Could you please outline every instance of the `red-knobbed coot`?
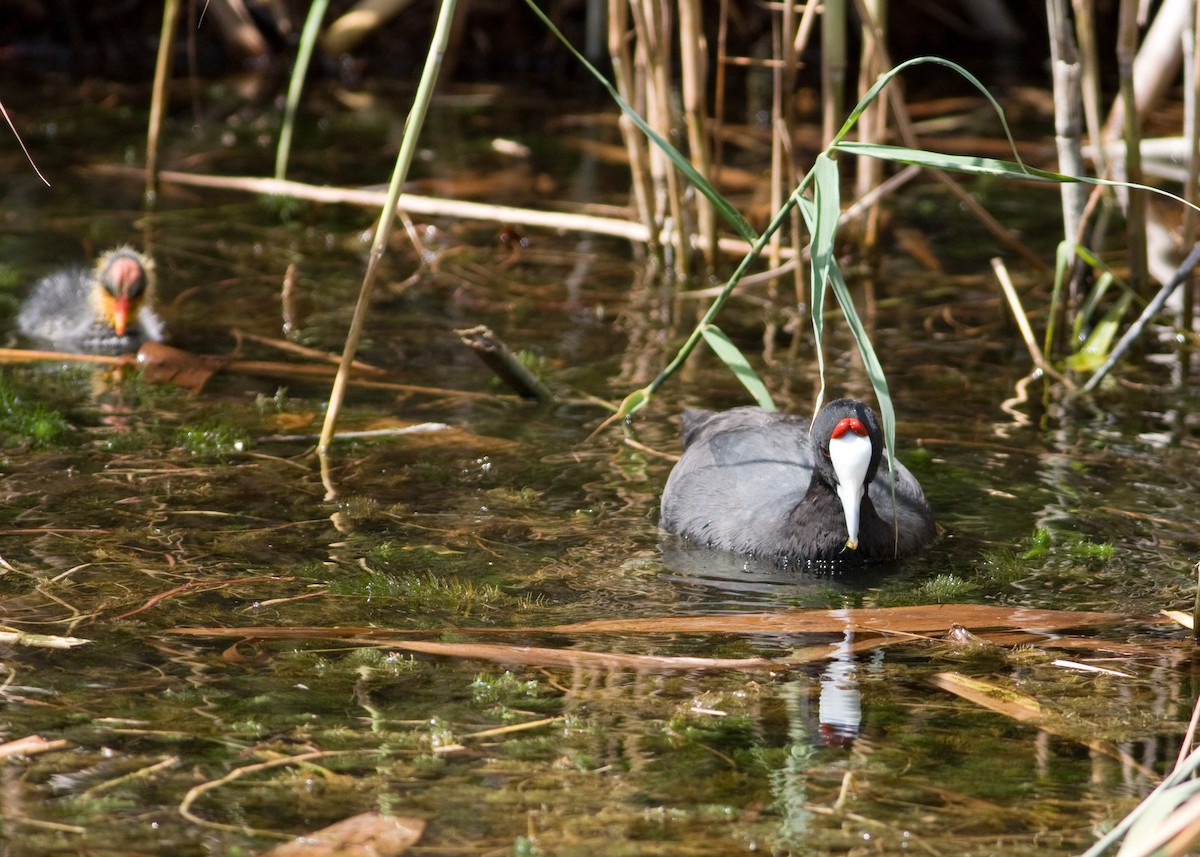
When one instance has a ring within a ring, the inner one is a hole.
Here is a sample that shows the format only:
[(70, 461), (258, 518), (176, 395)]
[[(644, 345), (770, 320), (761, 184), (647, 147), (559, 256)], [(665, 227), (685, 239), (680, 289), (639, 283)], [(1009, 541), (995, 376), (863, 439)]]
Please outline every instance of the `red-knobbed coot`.
[(683, 454), (669, 476), (662, 499), (660, 527), (710, 547), (788, 563), (812, 560), (891, 560), (909, 555), (931, 543), (937, 530), (919, 482), (897, 462), (894, 508), (891, 487), (878, 420), (869, 407), (852, 399), (839, 399), (828, 404), (810, 425), (808, 419), (747, 406), (720, 413), (688, 409), (684, 415)]
[(64, 350), (115, 354), (136, 351), (145, 341), (161, 341), (165, 334), (163, 323), (145, 300), (152, 286), (154, 267), (150, 259), (127, 245), (105, 253), (91, 270), (77, 265), (52, 273), (37, 282), (17, 317), (18, 329), (27, 336), (44, 341)]

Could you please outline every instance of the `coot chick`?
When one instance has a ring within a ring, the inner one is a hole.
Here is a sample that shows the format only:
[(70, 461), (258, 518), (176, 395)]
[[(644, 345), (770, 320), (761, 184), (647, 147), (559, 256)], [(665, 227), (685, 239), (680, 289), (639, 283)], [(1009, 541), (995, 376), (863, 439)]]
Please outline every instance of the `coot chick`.
[(153, 285), (154, 266), (152, 260), (128, 246), (123, 246), (105, 253), (90, 270), (81, 266), (69, 267), (50, 274), (38, 281), (17, 316), (18, 329), (27, 336), (44, 341), (59, 349), (80, 352), (116, 354), (136, 351), (146, 341), (162, 341), (165, 334), (163, 323), (145, 300)]
[(683, 455), (671, 472), (662, 497), (660, 527), (711, 548), (742, 553), (786, 564), (814, 560), (893, 560), (913, 554), (931, 542), (937, 530), (919, 482), (897, 461), (894, 508), (891, 481), (883, 455), (883, 439), (876, 417), (868, 406), (852, 399), (830, 401), (811, 424), (808, 419), (747, 406), (720, 413), (688, 409), (684, 414)]

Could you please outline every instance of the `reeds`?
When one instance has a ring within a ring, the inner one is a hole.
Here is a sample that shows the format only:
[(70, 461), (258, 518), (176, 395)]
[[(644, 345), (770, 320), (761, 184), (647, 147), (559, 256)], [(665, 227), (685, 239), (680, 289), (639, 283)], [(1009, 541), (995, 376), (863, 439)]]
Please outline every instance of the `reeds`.
[[(710, 63), (703, 14), (695, 0), (673, 4), (634, 0), (607, 0), (608, 44), (613, 76), (609, 81), (566, 40), (535, 0), (527, 5), (614, 97), (630, 168), (630, 194), (641, 229), (621, 233), (640, 238), (682, 285), (696, 273), (720, 274), (733, 232), (748, 250), (676, 356), (650, 385), (628, 396), (619, 413), (627, 414), (643, 406), (700, 341), (708, 342), (760, 403), (770, 406), (770, 392), (715, 322), (723, 303), (761, 257), (775, 274), (795, 277), (796, 304), (808, 304), (820, 367), (825, 295), (830, 287), (854, 336), (889, 431), (892, 415), (885, 376), (855, 307), (854, 297), (835, 262), (841, 212), (842, 163), (854, 156), (857, 198), (877, 200), (855, 213), (866, 218), (854, 234), (864, 254), (875, 244), (877, 204), (887, 162), (920, 166), (948, 186), (997, 237), (1034, 265), (1044, 265), (945, 173), (951, 171), (1007, 180), (1060, 182), (1063, 186), (1063, 235), (1041, 358), (1065, 371), (1089, 371), (1104, 359), (1135, 293), (1143, 294), (1146, 224), (1139, 219), (1141, 185), (1102, 173), (1084, 177), (1086, 153), (1101, 170), (1121, 170), (1130, 178), (1137, 176), (1141, 117), (1152, 103), (1148, 81), (1170, 79), (1167, 69), (1148, 74), (1148, 49), (1137, 50), (1136, 2), (1122, 0), (1119, 24), (1120, 97), (1101, 126), (1096, 24), (1087, 0), (1046, 0), (1051, 32), (1060, 170), (1038, 170), (1021, 162), (999, 105), (967, 70), (930, 56), (894, 65), (886, 48), (884, 5), (855, 0), (854, 11), (863, 31), (856, 86), (862, 97), (843, 121), (838, 103), (847, 84), (846, 7), (841, 3), (771, 5), (771, 57), (733, 56), (728, 43), (730, 4), (722, 3), (715, 63)], [(920, 146), (900, 90), (886, 85), (914, 62), (939, 64), (959, 74), (991, 101), (1014, 155), (1012, 160), (941, 154)], [(770, 79), (770, 223), (760, 236), (720, 190), (718, 179), (727, 149), (722, 133), (728, 126), (727, 70), (738, 66), (755, 69)], [(453, 2), (443, 3), (416, 106), (410, 116), (364, 280), (367, 295), (400, 190), (440, 58)], [(800, 151), (792, 88), (801, 54), (818, 34), (821, 39), (824, 146), (810, 156)], [(1095, 215), (1117, 205), (1125, 207), (1127, 265), (1104, 267), (1098, 248), (1106, 239)], [(1152, 33), (1169, 29), (1185, 11), (1186, 80), (1200, 81), (1195, 49), (1195, 4), (1189, 0), (1165, 0)], [(277, 177), (286, 169), (288, 143), (306, 62), (298, 58), (277, 159)], [(1197, 189), (1196, 98), (1191, 91), (1185, 132), (1189, 194)], [(148, 146), (147, 187), (157, 178), (157, 123), (152, 120)], [(313, 44), (324, 9), (317, 3), (310, 11), (303, 44)], [(352, 356), (366, 301), (361, 295), (344, 353)], [(1080, 264), (1096, 272), (1096, 285), (1084, 295)], [(336, 419), (342, 388), (335, 383), (327, 424)], [(1194, 240), (1197, 220), (1188, 214), (1182, 248)], [(1120, 128), (1125, 138), (1114, 153), (1107, 135)], [(164, 44), (174, 20), (169, 2), (164, 17)], [(1014, 311), (1026, 313), (1013, 289)], [(1085, 204), (1082, 189), (1089, 183), (1094, 191)], [(789, 262), (807, 254), (809, 266)], [(160, 62), (158, 86), (168, 69)], [(1091, 146), (1081, 145), (1085, 126)], [(667, 141), (680, 140), (682, 152)]]

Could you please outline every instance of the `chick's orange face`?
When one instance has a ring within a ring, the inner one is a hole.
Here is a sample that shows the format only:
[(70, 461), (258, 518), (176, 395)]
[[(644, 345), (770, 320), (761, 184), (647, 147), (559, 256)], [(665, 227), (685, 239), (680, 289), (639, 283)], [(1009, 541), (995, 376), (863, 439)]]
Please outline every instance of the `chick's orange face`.
[(146, 288), (146, 274), (140, 262), (131, 255), (118, 255), (109, 261), (102, 273), (101, 309), (104, 318), (119, 337), (125, 335), (130, 318), (135, 316)]

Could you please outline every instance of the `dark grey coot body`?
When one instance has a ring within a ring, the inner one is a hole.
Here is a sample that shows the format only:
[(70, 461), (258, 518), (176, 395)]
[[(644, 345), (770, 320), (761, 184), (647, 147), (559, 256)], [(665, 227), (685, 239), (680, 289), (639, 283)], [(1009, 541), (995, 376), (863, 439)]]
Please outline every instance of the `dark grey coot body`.
[[(876, 417), (867, 405), (849, 398), (829, 402), (812, 424), (805, 418), (746, 407), (718, 413), (690, 409), (684, 413), (683, 454), (669, 476), (662, 498), (660, 527), (700, 544), (786, 563), (813, 560), (894, 560), (910, 555), (931, 543), (937, 532), (921, 486), (909, 470), (897, 462), (894, 517), (890, 475), (883, 459), (883, 441)], [(843, 489), (833, 463), (847, 458), (841, 450), (850, 448), (859, 462), (841, 470), (852, 475)], [(849, 535), (858, 517), (856, 539)]]

